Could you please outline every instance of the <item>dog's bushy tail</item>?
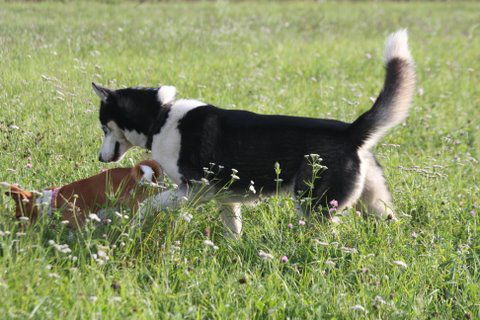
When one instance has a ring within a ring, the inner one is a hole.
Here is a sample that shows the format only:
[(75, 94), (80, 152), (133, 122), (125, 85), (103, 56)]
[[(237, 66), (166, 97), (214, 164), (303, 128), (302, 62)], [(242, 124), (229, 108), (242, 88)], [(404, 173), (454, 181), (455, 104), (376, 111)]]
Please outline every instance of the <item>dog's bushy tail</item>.
[(363, 114), (349, 126), (348, 130), (351, 139), (358, 148), (369, 149), (373, 147), (386, 133), (390, 129), (402, 122), (407, 116), (414, 92), (415, 86), (415, 66), (408, 45), (408, 36), (406, 30), (401, 30), (392, 34), (387, 38), (384, 56), (386, 67), (386, 75), (383, 88), (380, 94), (377, 98), (372, 108)]

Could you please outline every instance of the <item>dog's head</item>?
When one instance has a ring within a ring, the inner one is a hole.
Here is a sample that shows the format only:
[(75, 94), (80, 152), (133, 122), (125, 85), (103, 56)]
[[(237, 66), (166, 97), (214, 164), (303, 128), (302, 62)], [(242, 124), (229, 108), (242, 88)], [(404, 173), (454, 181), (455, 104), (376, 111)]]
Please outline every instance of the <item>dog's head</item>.
[(35, 221), (37, 218), (39, 213), (39, 209), (36, 204), (36, 200), (37, 196), (35, 193), (28, 191), (22, 189), (14, 185), (7, 186), (8, 190), (4, 193), (8, 196), (12, 197), (15, 202), (16, 207), (15, 212), (15, 218), (19, 219), (22, 217), (28, 217), (31, 221)]
[(102, 129), (105, 135), (99, 154), (99, 160), (103, 162), (115, 162), (120, 160), (129, 149), (133, 146), (147, 147), (148, 137), (155, 125), (157, 119), (162, 108), (168, 107), (175, 99), (176, 93), (175, 87), (169, 86), (162, 86), (159, 88), (132, 88), (113, 90), (92, 83), (93, 89), (101, 100), (100, 111), (100, 121)]

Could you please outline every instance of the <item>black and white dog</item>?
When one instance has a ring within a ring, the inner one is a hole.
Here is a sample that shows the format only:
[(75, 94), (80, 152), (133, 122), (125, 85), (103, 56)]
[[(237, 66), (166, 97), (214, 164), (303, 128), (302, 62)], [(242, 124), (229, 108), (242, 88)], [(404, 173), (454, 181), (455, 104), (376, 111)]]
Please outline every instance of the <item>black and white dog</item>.
[[(241, 216), (239, 203), (252, 184), (263, 194), (274, 192), (278, 186), (279, 177), (282, 181), (282, 188), (302, 197), (306, 192), (313, 170), (305, 155), (318, 154), (327, 168), (315, 181), (310, 197), (314, 199), (315, 209), (320, 209), (334, 199), (338, 202), (338, 211), (355, 204), (360, 198), (370, 211), (383, 218), (393, 219), (392, 200), (386, 184), (382, 169), (370, 151), (389, 129), (402, 122), (407, 116), (415, 86), (415, 74), (414, 63), (408, 47), (408, 37), (405, 29), (388, 36), (385, 49), (386, 76), (383, 89), (372, 107), (351, 124), (339, 121), (276, 115), (262, 115), (246, 111), (221, 109), (197, 100), (176, 100), (176, 89), (168, 85), (157, 88), (132, 88), (111, 90), (92, 83), (94, 91), (101, 98), (100, 121), (105, 135), (98, 160), (105, 162), (118, 161), (130, 147), (135, 146), (150, 149), (153, 157), (163, 168), (165, 173), (180, 187), (173, 191), (164, 191), (148, 201), (157, 210), (177, 203), (186, 196), (190, 181), (201, 180), (205, 175), (205, 168), (211, 169), (211, 164), (215, 163), (219, 188), (233, 179), (237, 180), (229, 187), (234, 195), (225, 200), (221, 218), (234, 233), (241, 233)], [(275, 162), (281, 166), (280, 178), (274, 170)]]

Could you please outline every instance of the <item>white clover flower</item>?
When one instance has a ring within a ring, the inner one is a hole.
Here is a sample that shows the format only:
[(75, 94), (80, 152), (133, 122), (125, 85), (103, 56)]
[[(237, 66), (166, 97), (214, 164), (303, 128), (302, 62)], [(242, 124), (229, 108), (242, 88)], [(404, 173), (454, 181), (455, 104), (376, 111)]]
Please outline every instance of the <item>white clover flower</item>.
[(354, 253), (354, 254), (358, 253), (358, 250), (355, 248), (343, 247), (340, 249), (344, 252), (349, 253)]
[(89, 217), (89, 219), (94, 221), (101, 222), (101, 220), (98, 216), (98, 215), (94, 213), (90, 213), (88, 217)]
[(193, 216), (192, 214), (188, 213), (184, 213), (180, 216), (181, 218), (182, 219), (188, 223), (192, 220)]
[(327, 265), (333, 267), (335, 267), (336, 263), (334, 261), (330, 260), (326, 260), (325, 263)]
[(314, 239), (315, 243), (322, 246), (328, 246), (329, 244), (328, 242), (324, 242), (317, 239)]
[(409, 267), (408, 266), (405, 262), (398, 260), (397, 261), (393, 261), (394, 264), (400, 267), (405, 269)]
[(217, 246), (210, 240), (204, 240), (203, 243), (205, 246), (213, 248), (214, 250), (218, 250), (218, 246)]
[(258, 253), (259, 257), (263, 260), (265, 261), (267, 260), (271, 260), (275, 257), (273, 255), (266, 252), (262, 250), (261, 249)]
[(381, 296), (377, 295), (374, 299), (373, 304), (378, 306), (378, 305), (382, 304), (386, 304), (386, 301)]
[(350, 308), (350, 309), (356, 311), (360, 311), (365, 312), (366, 310), (363, 306), (359, 305), (355, 305), (351, 307)]

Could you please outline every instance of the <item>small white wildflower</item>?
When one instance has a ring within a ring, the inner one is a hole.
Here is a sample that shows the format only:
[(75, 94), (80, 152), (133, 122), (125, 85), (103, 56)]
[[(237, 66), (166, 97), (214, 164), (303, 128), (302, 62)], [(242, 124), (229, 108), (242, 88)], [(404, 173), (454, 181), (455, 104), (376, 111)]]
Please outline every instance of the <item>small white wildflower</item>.
[(408, 266), (405, 262), (398, 260), (392, 262), (394, 263), (394, 264), (402, 268), (405, 268), (405, 270)]
[(180, 217), (185, 221), (188, 223), (192, 220), (193, 216), (192, 214), (188, 213), (183, 213)]
[(256, 190), (253, 184), (252, 183), (249, 187), (250, 192), (253, 192), (251, 193), (256, 194)]
[(51, 240), (48, 241), (49, 246), (50, 245), (54, 245), (55, 243), (55, 241), (51, 239)]
[(78, 259), (78, 257), (76, 256), (71, 256), (71, 260), (73, 261), (77, 261)]
[(210, 184), (209, 180), (205, 178), (201, 178), (201, 183), (207, 186)]
[(239, 176), (238, 176), (235, 174), (231, 174), (231, 178), (234, 180), (239, 180), (240, 179)]
[(184, 201), (188, 201), (188, 197), (184, 196), (182, 196), (181, 200)]
[(13, 124), (9, 126), (9, 128), (14, 130), (18, 130), (20, 128), (16, 125), (13, 125)]
[(50, 270), (52, 269), (52, 265), (51, 264), (47, 264), (45, 267), (45, 269)]
[(386, 304), (386, 302), (381, 296), (377, 295), (374, 299), (373, 304), (377, 306), (381, 304)]
[(238, 173), (238, 170), (232, 168), (231, 170), (233, 175), (234, 173), (234, 175)]
[(334, 261), (330, 260), (326, 260), (325, 263), (327, 265), (333, 267), (335, 267), (336, 263)]
[(98, 215), (94, 213), (90, 213), (88, 217), (90, 217), (88, 218), (94, 221), (101, 222), (101, 220), (98, 216)]
[(314, 240), (316, 244), (323, 246), (328, 246), (329, 244), (328, 242), (324, 242), (317, 239)]
[(258, 253), (259, 257), (263, 260), (272, 260), (274, 258), (272, 254), (270, 254), (262, 250), (261, 249)]
[(360, 311), (365, 312), (366, 310), (363, 306), (359, 305), (355, 305), (351, 307), (350, 308), (350, 309), (356, 311)]
[(99, 258), (103, 258), (107, 257), (107, 256), (106, 252), (102, 250), (98, 250), (97, 255)]
[(206, 246), (213, 248), (214, 250), (218, 250), (218, 246), (217, 246), (210, 240), (204, 240), (203, 243)]
[(358, 250), (356, 248), (342, 247), (341, 250), (347, 253), (358, 253)]
[(61, 277), (56, 273), (50, 273), (49, 272), (48, 277), (58, 279)]
[(29, 217), (23, 216), (18, 219), (21, 221), (28, 221), (31, 219), (27, 218)]
[(95, 302), (99, 299), (95, 296), (90, 296), (89, 299), (91, 302)]
[(116, 211), (114, 213), (117, 217), (122, 218), (122, 214), (120, 212)]
[(60, 222), (62, 223), (61, 224), (65, 225), (69, 224), (69, 221), (68, 220), (64, 220)]

